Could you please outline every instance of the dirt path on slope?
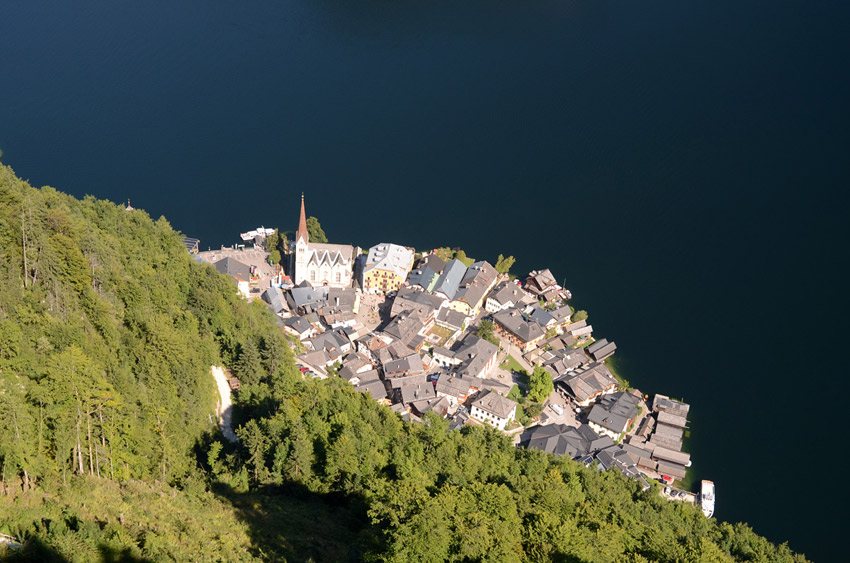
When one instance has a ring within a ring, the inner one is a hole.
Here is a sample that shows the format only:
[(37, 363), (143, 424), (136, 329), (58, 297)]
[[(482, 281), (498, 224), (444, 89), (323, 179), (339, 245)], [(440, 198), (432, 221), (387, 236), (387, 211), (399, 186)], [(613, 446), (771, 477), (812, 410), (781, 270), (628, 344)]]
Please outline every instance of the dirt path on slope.
[(212, 366), (211, 370), (217, 384), (220, 398), (217, 414), (219, 417), (219, 422), (224, 436), (228, 441), (235, 442), (239, 440), (233, 429), (231, 424), (232, 418), (232, 409), (231, 392), (229, 384), (223, 368), (219, 366)]

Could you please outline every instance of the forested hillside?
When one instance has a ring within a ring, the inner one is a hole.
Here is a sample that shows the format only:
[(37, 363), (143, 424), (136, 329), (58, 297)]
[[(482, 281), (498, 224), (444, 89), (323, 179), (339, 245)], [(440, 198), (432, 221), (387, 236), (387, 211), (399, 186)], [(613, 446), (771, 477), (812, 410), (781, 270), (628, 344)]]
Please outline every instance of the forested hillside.
[[(303, 381), (288, 346), (265, 307), (240, 300), (229, 280), (192, 260), (165, 219), (151, 220), (144, 212), (89, 198), (79, 201), (50, 188), (33, 189), (0, 166), (0, 531), (21, 538), (25, 549), (0, 554), (19, 559), (94, 561), (224, 560), (529, 561), (805, 561), (786, 547), (773, 545), (743, 525), (717, 524), (692, 506), (667, 501), (614, 473), (602, 473), (534, 451), (518, 450), (501, 434), (483, 426), (450, 432), (445, 420), (429, 414), (422, 425), (410, 425), (339, 378)], [(209, 366), (220, 362), (235, 369), (243, 385), (235, 398), (238, 444), (225, 443), (214, 424), (215, 388)]]

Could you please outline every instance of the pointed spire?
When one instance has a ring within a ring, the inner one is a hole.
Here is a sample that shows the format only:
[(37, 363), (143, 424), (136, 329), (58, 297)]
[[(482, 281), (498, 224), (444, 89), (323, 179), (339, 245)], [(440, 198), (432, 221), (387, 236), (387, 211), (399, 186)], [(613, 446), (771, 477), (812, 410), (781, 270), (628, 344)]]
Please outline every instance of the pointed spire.
[(303, 238), (304, 242), (309, 242), (309, 235), (307, 229), (306, 222), (306, 218), (304, 198), (304, 193), (302, 192), (301, 200), (301, 204), (299, 224), (298, 229), (296, 233), (296, 242), (301, 240)]

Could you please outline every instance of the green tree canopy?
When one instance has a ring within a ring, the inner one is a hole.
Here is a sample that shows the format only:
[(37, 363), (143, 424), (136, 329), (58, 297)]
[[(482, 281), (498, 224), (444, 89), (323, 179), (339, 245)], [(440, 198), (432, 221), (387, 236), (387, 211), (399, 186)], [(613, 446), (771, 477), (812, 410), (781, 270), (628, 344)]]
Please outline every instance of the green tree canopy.
[(508, 273), (515, 262), (515, 258), (513, 256), (505, 257), (501, 254), (499, 254), (498, 258), (494, 267), (495, 267), (496, 271), (502, 274)]
[(541, 366), (536, 366), (529, 378), (527, 398), (535, 402), (542, 402), (546, 400), (553, 391), (554, 387), (551, 375)]
[(574, 313), (571, 318), (572, 323), (573, 322), (577, 322), (585, 320), (588, 318), (588, 313), (584, 310), (579, 310)]
[(327, 243), (328, 240), (324, 231), (322, 228), (320, 223), (316, 217), (311, 216), (307, 218), (306, 224), (309, 236), (310, 242), (321, 243)]
[(500, 343), (498, 338), (495, 334), (495, 325), (491, 320), (485, 319), (479, 322), (479, 324), (476, 330), (476, 335), (481, 338), (498, 346)]

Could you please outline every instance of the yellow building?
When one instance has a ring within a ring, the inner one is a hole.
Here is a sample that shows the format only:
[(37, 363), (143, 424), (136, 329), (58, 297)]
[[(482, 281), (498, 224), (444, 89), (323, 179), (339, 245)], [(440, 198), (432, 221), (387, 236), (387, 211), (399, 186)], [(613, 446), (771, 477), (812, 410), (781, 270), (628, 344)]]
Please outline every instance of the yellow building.
[(410, 249), (401, 246), (388, 243), (381, 243), (370, 248), (361, 273), (361, 287), (365, 293), (386, 293), (398, 290), (404, 282), (412, 267), (414, 259), (414, 252)]

